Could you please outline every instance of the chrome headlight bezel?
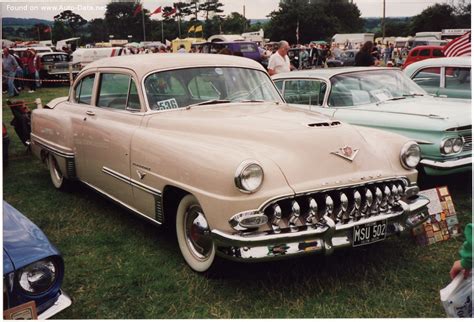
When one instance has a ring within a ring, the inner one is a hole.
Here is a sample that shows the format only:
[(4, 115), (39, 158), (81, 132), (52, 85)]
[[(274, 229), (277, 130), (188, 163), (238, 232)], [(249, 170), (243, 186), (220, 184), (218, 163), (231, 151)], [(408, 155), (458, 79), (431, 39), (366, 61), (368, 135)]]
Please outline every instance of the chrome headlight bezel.
[[(253, 193), (259, 190), (263, 182), (264, 178), (264, 172), (262, 167), (257, 161), (251, 160), (244, 161), (238, 166), (234, 176), (234, 182), (239, 191), (243, 192), (248, 194)], [(253, 172), (253, 175), (257, 175), (257, 179), (256, 183), (249, 182), (248, 177), (251, 173), (249, 172)]]
[(58, 264), (51, 258), (47, 258), (35, 262), (17, 270), (16, 275), (17, 283), (22, 292), (29, 295), (37, 295), (48, 292), (56, 283), (60, 274)]
[(443, 139), (440, 144), (440, 151), (442, 155), (453, 155), (458, 154), (462, 152), (464, 147), (464, 139), (460, 136), (456, 136), (458, 137), (452, 137)]
[[(414, 169), (417, 167), (421, 160), (421, 150), (418, 144), (414, 141), (410, 141), (406, 143), (405, 143), (402, 148), (400, 154), (400, 159), (401, 163), (404, 168), (409, 170)], [(409, 160), (410, 156), (416, 158), (413, 160)]]

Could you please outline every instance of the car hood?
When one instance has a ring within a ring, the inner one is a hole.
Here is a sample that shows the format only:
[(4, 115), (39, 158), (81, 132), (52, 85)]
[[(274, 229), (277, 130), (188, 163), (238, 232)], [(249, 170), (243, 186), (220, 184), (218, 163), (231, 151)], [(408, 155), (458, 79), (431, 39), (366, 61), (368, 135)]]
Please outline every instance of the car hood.
[(375, 104), (368, 106), (359, 107), (360, 110), (364, 110), (391, 113), (402, 115), (408, 115), (416, 117), (445, 120), (445, 124), (449, 127), (462, 126), (471, 124), (471, 106), (469, 102), (456, 101), (447, 99), (442, 99), (430, 97), (417, 97), (413, 98), (409, 98), (393, 101), (386, 101), (377, 105)]
[[(329, 184), (358, 182), (363, 178), (376, 178), (393, 176), (396, 165), (392, 164), (393, 158), (383, 151), (383, 147), (367, 140), (356, 127), (343, 123), (337, 122), (317, 113), (303, 110), (283, 104), (279, 105), (271, 104), (227, 104), (212, 107), (204, 106), (186, 110), (162, 113), (153, 117), (147, 125), (161, 130), (183, 132), (174, 135), (190, 137), (196, 141), (196, 150), (203, 141), (215, 147), (226, 145), (221, 151), (230, 151), (238, 157), (245, 157), (254, 159), (269, 158), (280, 168), (290, 186), (296, 191), (300, 191)], [(354, 160), (350, 161), (335, 154), (347, 145), (358, 152)]]
[(4, 272), (5, 274), (5, 263), (8, 267), (9, 260), (6, 261), (6, 253), (16, 270), (33, 262), (50, 256), (60, 254), (57, 250), (49, 241), (43, 232), (27, 218), (9, 204), (4, 201), (3, 206), (3, 226)]

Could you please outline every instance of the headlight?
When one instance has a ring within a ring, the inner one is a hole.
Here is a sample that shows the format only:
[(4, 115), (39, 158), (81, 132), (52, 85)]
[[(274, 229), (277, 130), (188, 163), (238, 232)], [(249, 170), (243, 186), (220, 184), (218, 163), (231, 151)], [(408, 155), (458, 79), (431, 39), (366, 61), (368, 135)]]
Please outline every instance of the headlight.
[(401, 162), (404, 168), (409, 169), (417, 168), (416, 167), (419, 163), (421, 159), (421, 151), (419, 146), (416, 142), (412, 141), (409, 141), (411, 142), (408, 142), (402, 147), (400, 156)]
[(262, 167), (255, 161), (243, 161), (237, 169), (235, 176), (235, 184), (239, 190), (245, 193), (252, 193), (258, 190), (263, 182), (264, 175)]
[(445, 139), (441, 142), (440, 147), (440, 149), (441, 153), (447, 155), (447, 154), (451, 154), (458, 153), (462, 151), (464, 144), (464, 140), (460, 137), (456, 137), (458, 138), (451, 138)]
[(18, 275), (18, 281), (21, 288), (26, 292), (32, 294), (37, 294), (42, 293), (46, 291), (53, 285), (58, 275), (57, 269), (53, 261), (49, 260), (41, 260), (25, 267), (19, 270)]

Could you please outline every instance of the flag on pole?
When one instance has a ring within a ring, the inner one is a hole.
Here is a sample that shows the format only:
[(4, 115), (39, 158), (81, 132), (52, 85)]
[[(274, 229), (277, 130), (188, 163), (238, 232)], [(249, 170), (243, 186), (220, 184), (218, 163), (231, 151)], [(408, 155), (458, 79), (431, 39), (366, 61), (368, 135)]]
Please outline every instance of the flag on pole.
[(193, 25), (190, 29), (189, 27), (188, 33), (195, 32), (195, 26)]
[(195, 27), (195, 32), (202, 32), (203, 30), (203, 29), (202, 25)]
[(162, 12), (162, 8), (161, 6), (157, 8), (151, 13), (150, 12), (150, 16), (155, 15), (153, 14), (158, 14)]
[(142, 11), (142, 7), (141, 4), (138, 4), (136, 8), (135, 9), (134, 14), (133, 12), (133, 17), (134, 17), (139, 13)]
[(459, 37), (454, 39), (445, 46), (444, 45), (443, 51), (445, 56), (448, 57), (467, 56), (471, 56), (471, 32), (467, 32), (467, 33)]
[(163, 14), (163, 17), (169, 17), (174, 14), (176, 13), (177, 9), (174, 7), (172, 10)]

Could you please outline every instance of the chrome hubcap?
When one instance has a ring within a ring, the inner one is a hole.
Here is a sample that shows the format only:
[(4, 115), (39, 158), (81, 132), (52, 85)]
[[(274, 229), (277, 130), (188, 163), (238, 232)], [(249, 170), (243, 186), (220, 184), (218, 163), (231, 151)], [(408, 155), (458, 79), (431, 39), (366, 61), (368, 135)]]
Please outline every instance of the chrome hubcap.
[(203, 213), (202, 209), (198, 206), (192, 206), (186, 211), (184, 220), (185, 226), (185, 233), (187, 245), (193, 256), (199, 260), (203, 261), (209, 258), (211, 254), (213, 245), (212, 240), (210, 236), (210, 231), (208, 223)]

